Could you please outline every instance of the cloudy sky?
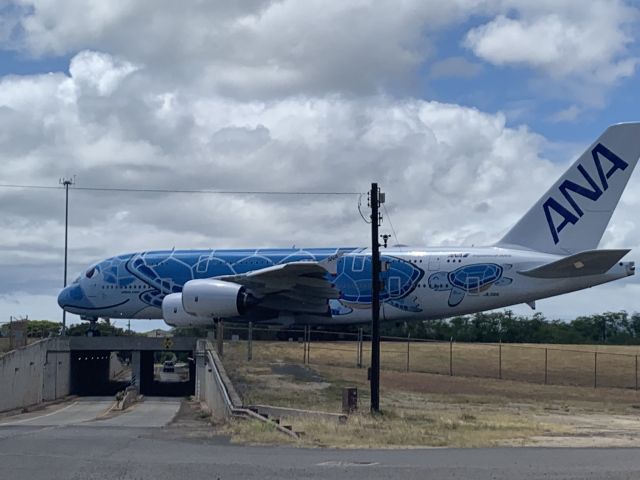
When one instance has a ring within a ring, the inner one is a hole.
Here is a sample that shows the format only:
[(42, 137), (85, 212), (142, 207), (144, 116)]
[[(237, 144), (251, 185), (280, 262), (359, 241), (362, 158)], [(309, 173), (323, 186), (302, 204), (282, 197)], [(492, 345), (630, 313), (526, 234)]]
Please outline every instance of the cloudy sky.
[[(178, 189), (319, 191), (363, 192), (376, 180), (387, 194), (387, 214), (382, 230), (390, 232), (390, 217), (400, 243), (420, 245), (478, 245), (496, 242), (574, 160), (611, 123), (639, 119), (640, 8), (632, 0), (413, 0), (177, 2), (170, 0), (0, 0), (0, 159), (2, 184), (57, 186), (60, 177), (76, 176), (77, 186)], [(119, 253), (158, 248), (367, 245), (370, 235), (357, 210), (358, 196), (312, 196), (205, 195), (96, 192), (73, 189), (70, 193), (70, 279), (93, 261)], [(0, 188), (0, 322), (12, 315), (57, 319), (61, 316), (55, 300), (63, 277), (64, 190)], [(540, 312), (561, 318), (607, 310), (640, 310), (640, 283), (633, 279), (539, 303)], [(640, 250), (640, 178), (634, 174), (600, 246)]]

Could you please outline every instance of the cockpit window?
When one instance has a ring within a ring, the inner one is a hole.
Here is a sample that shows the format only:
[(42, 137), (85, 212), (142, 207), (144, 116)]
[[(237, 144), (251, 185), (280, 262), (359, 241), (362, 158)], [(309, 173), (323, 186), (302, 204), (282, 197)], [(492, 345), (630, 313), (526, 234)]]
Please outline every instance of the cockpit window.
[(96, 267), (92, 267), (85, 274), (87, 278), (92, 278), (96, 272)]

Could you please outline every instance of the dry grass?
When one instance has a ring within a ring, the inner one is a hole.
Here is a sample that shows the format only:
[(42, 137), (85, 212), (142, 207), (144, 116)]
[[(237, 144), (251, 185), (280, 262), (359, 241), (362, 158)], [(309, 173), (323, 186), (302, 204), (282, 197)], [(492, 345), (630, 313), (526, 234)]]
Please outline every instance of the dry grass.
[[(621, 441), (620, 445), (630, 446), (640, 425), (635, 419), (640, 408), (638, 393), (632, 389), (593, 388), (593, 352), (597, 347), (599, 380), (612, 382), (635, 374), (636, 347), (547, 346), (548, 380), (589, 384), (589, 387), (549, 385), (506, 380), (511, 377), (536, 382), (544, 382), (544, 346), (502, 345), (502, 379), (498, 379), (498, 345), (453, 344), (454, 377), (449, 375), (449, 344), (410, 344), (410, 372), (406, 372), (407, 344), (387, 343), (382, 345), (381, 403), (382, 415), (373, 417), (364, 413), (351, 415), (345, 425), (326, 420), (288, 419), (294, 429), (306, 433), (298, 443), (288, 439), (274, 429), (259, 422), (234, 420), (226, 428), (235, 441), (246, 443), (292, 443), (305, 446), (360, 447), (454, 446), (461, 447), (504, 445), (559, 444), (572, 446), (579, 436), (591, 446), (606, 445)], [(342, 387), (358, 387), (360, 407), (366, 412), (369, 401), (366, 367), (356, 368), (355, 343), (341, 342), (312, 343), (311, 348), (311, 366), (302, 365), (303, 345), (295, 342), (254, 342), (252, 362), (247, 362), (245, 342), (226, 343), (224, 360), (229, 374), (246, 404), (264, 404), (340, 412)], [(445, 375), (415, 371), (426, 366)], [(620, 361), (634, 360), (630, 367), (621, 367)], [(616, 429), (608, 427), (615, 416)], [(370, 357), (365, 347), (364, 360)], [(619, 357), (616, 353), (632, 355)]]
[[(608, 423), (607, 416), (617, 415), (624, 419), (636, 419), (640, 402), (635, 390), (542, 385), (479, 377), (491, 374), (482, 363), (491, 360), (491, 346), (455, 345), (460, 354), (456, 361), (466, 363), (468, 377), (400, 371), (387, 368), (381, 375), (381, 417), (364, 414), (351, 415), (346, 424), (317, 420), (288, 420), (296, 430), (305, 432), (305, 436), (295, 444), (307, 446), (362, 447), (455, 446), (459, 447), (534, 444), (564, 438), (569, 446), (577, 434), (607, 441), (607, 434), (619, 434), (597, 430)], [(341, 408), (341, 389), (347, 386), (357, 386), (360, 395), (359, 404), (365, 411), (369, 403), (366, 368), (355, 368), (355, 345), (344, 343), (311, 344), (311, 366), (302, 366), (303, 349), (301, 344), (290, 342), (254, 342), (254, 360), (246, 362), (246, 344), (237, 342), (226, 344), (224, 361), (229, 374), (246, 404), (267, 404), (339, 412)], [(226, 428), (235, 441), (246, 443), (292, 443), (272, 428), (252, 421), (232, 421)], [(448, 356), (448, 344), (411, 345), (411, 361), (422, 359), (428, 363), (442, 352), (437, 349), (444, 347)], [(509, 360), (517, 372), (535, 372), (536, 368), (531, 362), (532, 355), (541, 353), (539, 348), (518, 347), (531, 356)], [(384, 344), (383, 367), (403, 352), (406, 363), (406, 344)], [(629, 347), (599, 348), (598, 358), (617, 351), (636, 352)], [(567, 356), (564, 367), (580, 368), (579, 361)], [(506, 371), (508, 347), (503, 346), (503, 377)], [(590, 347), (575, 347), (578, 355), (594, 355), (580, 352)], [(587, 429), (583, 424), (597, 418)]]
[[(438, 342), (413, 342), (409, 345), (405, 342), (382, 342), (381, 347), (381, 366), (382, 370), (407, 371), (431, 373), (447, 375), (506, 379), (518, 381), (576, 386), (594, 386), (594, 380), (598, 387), (619, 388), (636, 388), (638, 372), (636, 368), (640, 347), (633, 346), (570, 345), (493, 344), (478, 344)], [(310, 345), (310, 364), (315, 365), (326, 365), (352, 367), (356, 366), (357, 352), (357, 342), (315, 342)], [(285, 362), (303, 362), (303, 344), (295, 342), (254, 342), (253, 353), (256, 360), (272, 360), (276, 358)], [(246, 354), (246, 342), (228, 342), (226, 346), (228, 352), (240, 361)], [(370, 347), (366, 342), (363, 346), (364, 368), (368, 366)]]
[(351, 415), (346, 423), (342, 424), (326, 420), (297, 420), (292, 422), (295, 430), (306, 432), (300, 441), (296, 441), (277, 432), (274, 428), (255, 420), (236, 420), (227, 425), (226, 431), (231, 434), (234, 441), (246, 444), (296, 444), (300, 446), (351, 448), (418, 448), (443, 446), (460, 447), (475, 447), (496, 445), (505, 439), (515, 442), (546, 432), (542, 425), (515, 415), (498, 415), (462, 413), (456, 414), (427, 413), (414, 411), (411, 415), (386, 413), (377, 417), (361, 414)]
[[(466, 447), (495, 445), (506, 440), (516, 442), (538, 435), (561, 430), (523, 415), (516, 409), (506, 409), (501, 405), (493, 407), (487, 405), (487, 400), (476, 402), (467, 399), (462, 402), (451, 399), (451, 403), (444, 401), (446, 397), (386, 387), (382, 391), (381, 416), (372, 416), (367, 413), (351, 415), (345, 424), (327, 420), (309, 419), (287, 419), (294, 429), (306, 433), (298, 443), (301, 446), (387, 448), (407, 447), (448, 446)], [(357, 386), (360, 395), (359, 404), (365, 411), (369, 401), (366, 378), (361, 370), (328, 367), (313, 369), (324, 378), (319, 382), (305, 382), (289, 375), (275, 374), (266, 366), (236, 367), (233, 375), (236, 385), (241, 385), (246, 403), (265, 404), (338, 412), (341, 407), (341, 386)], [(296, 443), (260, 422), (235, 420), (226, 428), (236, 442), (256, 444), (275, 443)], [(389, 379), (384, 376), (382, 382), (386, 385)]]

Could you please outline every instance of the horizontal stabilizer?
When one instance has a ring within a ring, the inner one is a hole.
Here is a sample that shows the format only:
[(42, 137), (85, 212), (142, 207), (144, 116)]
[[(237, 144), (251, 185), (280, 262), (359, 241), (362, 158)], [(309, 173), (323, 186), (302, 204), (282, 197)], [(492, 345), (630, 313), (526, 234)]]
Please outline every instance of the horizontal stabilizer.
[(631, 250), (626, 249), (619, 250), (591, 250), (578, 253), (533, 269), (517, 272), (523, 275), (538, 278), (567, 278), (604, 274)]

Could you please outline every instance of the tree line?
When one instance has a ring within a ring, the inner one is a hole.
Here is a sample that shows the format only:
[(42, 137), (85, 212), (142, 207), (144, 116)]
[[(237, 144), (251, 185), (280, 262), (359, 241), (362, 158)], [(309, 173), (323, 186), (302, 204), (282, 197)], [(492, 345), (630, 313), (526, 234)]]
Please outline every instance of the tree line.
[[(640, 344), (640, 313), (629, 313), (625, 311), (611, 312), (578, 317), (572, 320), (547, 319), (542, 313), (536, 313), (531, 316), (516, 315), (510, 310), (481, 313), (436, 320), (401, 322), (381, 322), (380, 332), (383, 336), (422, 339), (468, 342), (541, 343), (572, 344)], [(29, 320), (27, 324), (27, 333), (29, 337), (42, 337), (59, 335), (61, 323), (44, 320)], [(97, 323), (101, 335), (137, 335), (104, 322)], [(206, 336), (207, 330), (203, 328), (171, 329), (175, 335)], [(68, 330), (69, 335), (85, 335), (87, 328), (86, 322), (71, 326)], [(338, 331), (337, 326), (314, 330), (314, 339), (330, 336), (322, 334), (322, 330)], [(270, 334), (256, 331), (253, 337), (257, 340), (274, 337), (275, 331)], [(346, 326), (338, 330), (347, 333), (356, 333), (358, 326)], [(0, 334), (8, 335), (8, 325), (4, 324), (0, 330)], [(232, 334), (234, 325), (228, 323), (229, 327), (225, 333)], [(289, 335), (283, 330), (277, 337)], [(369, 325), (363, 325), (366, 334)]]
[(381, 335), (406, 337), (408, 333), (413, 338), (470, 342), (540, 343), (573, 344), (640, 344), (640, 313), (629, 314), (625, 311), (612, 312), (578, 317), (572, 320), (547, 319), (542, 313), (536, 313), (531, 316), (517, 316), (510, 310), (497, 312), (479, 313), (471, 315), (403, 324), (381, 324)]

